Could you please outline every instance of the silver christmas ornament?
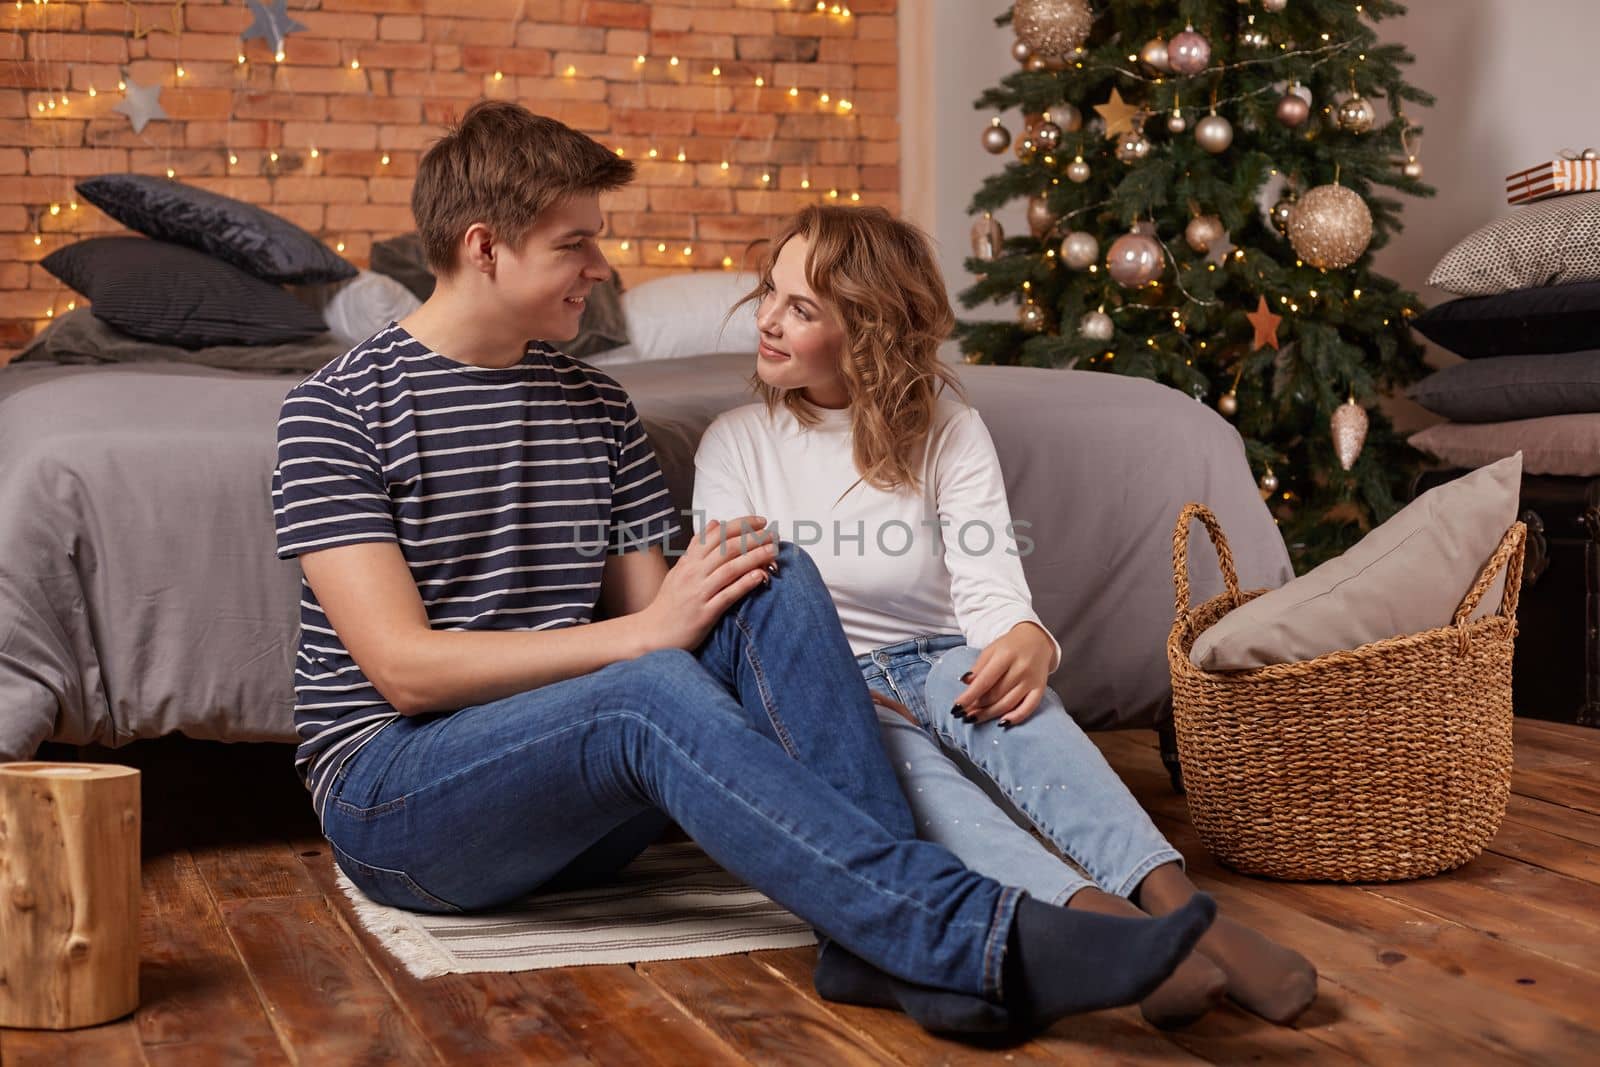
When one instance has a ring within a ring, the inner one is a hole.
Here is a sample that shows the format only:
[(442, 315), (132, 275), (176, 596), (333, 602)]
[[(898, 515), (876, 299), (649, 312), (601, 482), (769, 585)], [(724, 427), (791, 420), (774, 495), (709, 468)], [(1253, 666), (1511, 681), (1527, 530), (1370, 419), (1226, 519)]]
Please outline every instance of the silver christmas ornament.
[(1264, 497), (1276, 493), (1280, 486), (1280, 480), (1269, 467), (1257, 482)]
[(1217, 402), (1217, 407), (1220, 413), (1229, 418), (1234, 417), (1238, 411), (1238, 402), (1236, 392), (1231, 390), (1227, 393), (1222, 395)]
[(1040, 124), (1034, 132), (1033, 136), (1040, 149), (1047, 152), (1053, 151), (1059, 146), (1064, 135), (1061, 127), (1053, 122), (1047, 121)]
[(1045, 310), (1030, 297), (1026, 299), (1019, 309), (1018, 316), (1018, 323), (1026, 331), (1032, 333), (1040, 333), (1044, 331), (1049, 323)]
[(1091, 311), (1082, 317), (1079, 324), (1079, 334), (1085, 338), (1101, 342), (1109, 341), (1114, 336), (1114, 323), (1110, 316), (1101, 311)]
[(1276, 108), (1276, 118), (1285, 126), (1291, 128), (1300, 127), (1310, 116), (1310, 104), (1300, 95), (1290, 90), (1280, 98)]
[(1401, 169), (1405, 177), (1413, 179), (1420, 179), (1423, 175), (1423, 164), (1414, 157), (1409, 157)]
[(1185, 241), (1193, 251), (1204, 254), (1209, 251), (1211, 244), (1223, 236), (1226, 232), (1219, 218), (1213, 214), (1194, 217), (1185, 228)]
[(1340, 104), (1336, 114), (1337, 124), (1344, 131), (1357, 134), (1367, 133), (1372, 127), (1376, 119), (1376, 113), (1373, 104), (1358, 94), (1350, 97)]
[(1330, 184), (1313, 188), (1300, 198), (1291, 215), (1288, 226), (1288, 236), (1297, 255), (1312, 266), (1324, 269), (1341, 269), (1354, 263), (1365, 251), (1372, 237), (1372, 218), (1368, 207), (1358, 194), (1343, 186)]
[(1169, 116), (1166, 123), (1168, 131), (1175, 134), (1181, 134), (1186, 130), (1188, 125), (1187, 121), (1180, 111), (1175, 109)]
[(974, 257), (987, 261), (991, 261), (999, 257), (1003, 248), (1004, 236), (1002, 225), (987, 211), (981, 218), (975, 221), (971, 229), (971, 244)]
[(1168, 62), (1172, 71), (1179, 74), (1192, 75), (1202, 72), (1209, 64), (1211, 56), (1211, 47), (1208, 40), (1190, 26), (1172, 38), (1167, 44)]
[(1041, 194), (1030, 197), (1026, 213), (1026, 217), (1030, 230), (1036, 238), (1049, 232), (1055, 225), (1059, 216), (1050, 208), (1047, 198)]
[(1165, 73), (1171, 70), (1167, 43), (1161, 37), (1155, 37), (1144, 44), (1139, 53), (1139, 60), (1148, 67), (1157, 72)]
[(1334, 411), (1329, 422), (1337, 457), (1342, 468), (1347, 471), (1351, 469), (1360, 455), (1368, 430), (1369, 420), (1366, 411), (1351, 398)]
[(1138, 130), (1119, 138), (1115, 153), (1116, 158), (1123, 163), (1131, 165), (1142, 161), (1148, 157), (1150, 150), (1150, 143)]
[(1066, 266), (1075, 271), (1085, 270), (1097, 261), (1099, 253), (1098, 240), (1090, 233), (1083, 231), (1072, 231), (1067, 234), (1061, 244), (1059, 252), (1061, 260)]
[(1031, 47), (1025, 42), (1017, 39), (1013, 44), (1011, 52), (1015, 61), (1020, 64), (1024, 64), (1031, 58), (1033, 51)]
[(981, 140), (984, 149), (991, 154), (1001, 154), (1011, 145), (1011, 135), (1008, 129), (996, 118), (989, 126), (984, 129)]
[(1017, 39), (1027, 44), (1035, 54), (1061, 55), (1071, 52), (1083, 43), (1092, 27), (1093, 15), (1087, 0), (1016, 0), (1013, 6), (1012, 27)]
[(1083, 120), (1081, 111), (1072, 103), (1064, 102), (1053, 106), (1045, 114), (1046, 121), (1056, 124), (1065, 133), (1076, 132), (1082, 128)]
[(1159, 242), (1152, 237), (1130, 232), (1118, 238), (1110, 248), (1107, 258), (1107, 268), (1113, 280), (1123, 287), (1132, 288), (1148, 284), (1160, 275), (1164, 267), (1163, 250)]
[(1289, 223), (1296, 203), (1292, 197), (1286, 197), (1279, 200), (1272, 205), (1270, 212), (1270, 216), (1273, 227), (1282, 235), (1287, 236)]
[(1067, 176), (1072, 182), (1081, 184), (1090, 178), (1091, 172), (1090, 166), (1079, 157), (1066, 167)]
[(1196, 124), (1194, 135), (1197, 143), (1207, 152), (1215, 155), (1224, 151), (1231, 145), (1234, 135), (1231, 123), (1224, 117), (1214, 114), (1207, 114)]
[(1287, 0), (1262, 0), (1262, 6), (1267, 12), (1274, 13), (1281, 13), (1287, 7)]

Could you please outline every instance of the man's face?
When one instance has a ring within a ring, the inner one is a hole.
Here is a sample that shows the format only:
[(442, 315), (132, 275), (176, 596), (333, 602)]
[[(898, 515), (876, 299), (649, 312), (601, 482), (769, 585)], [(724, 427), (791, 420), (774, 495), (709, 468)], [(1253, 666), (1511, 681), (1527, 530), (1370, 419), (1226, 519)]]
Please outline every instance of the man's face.
[(528, 337), (556, 342), (569, 341), (577, 335), (587, 296), (592, 288), (613, 275), (596, 241), (603, 225), (597, 194), (582, 194), (563, 200), (542, 212), (519, 249), (501, 244), (496, 251), (495, 278), (509, 313), (525, 324)]

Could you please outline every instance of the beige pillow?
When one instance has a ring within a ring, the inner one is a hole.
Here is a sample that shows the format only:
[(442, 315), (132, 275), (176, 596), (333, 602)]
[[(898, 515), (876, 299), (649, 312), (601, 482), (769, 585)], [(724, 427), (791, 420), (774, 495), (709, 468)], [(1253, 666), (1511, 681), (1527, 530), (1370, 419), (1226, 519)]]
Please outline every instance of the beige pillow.
[(1500, 422), (1468, 424), (1439, 423), (1409, 437), (1409, 444), (1449, 465), (1470, 468), (1521, 452), (1526, 474), (1588, 476), (1600, 475), (1600, 413), (1574, 413)]
[[(1198, 637), (1191, 651), (1191, 662), (1208, 671), (1236, 670), (1311, 659), (1323, 654), (1448, 625), (1465, 594), (1515, 519), (1519, 497), (1522, 458), (1519, 453), (1424, 493), (1341, 556), (1231, 612)], [(1498, 610), (1505, 579), (1501, 575), (1486, 593), (1472, 617), (1480, 618)]]

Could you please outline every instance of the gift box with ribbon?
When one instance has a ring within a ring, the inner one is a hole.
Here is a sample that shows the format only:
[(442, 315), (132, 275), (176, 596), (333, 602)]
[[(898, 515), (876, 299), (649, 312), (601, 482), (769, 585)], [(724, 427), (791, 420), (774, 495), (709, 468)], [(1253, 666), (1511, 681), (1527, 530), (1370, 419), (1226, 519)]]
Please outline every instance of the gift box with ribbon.
[(1518, 204), (1576, 192), (1600, 190), (1600, 153), (1591, 147), (1580, 151), (1564, 150), (1555, 159), (1544, 161), (1532, 167), (1508, 176), (1506, 180), (1507, 203)]

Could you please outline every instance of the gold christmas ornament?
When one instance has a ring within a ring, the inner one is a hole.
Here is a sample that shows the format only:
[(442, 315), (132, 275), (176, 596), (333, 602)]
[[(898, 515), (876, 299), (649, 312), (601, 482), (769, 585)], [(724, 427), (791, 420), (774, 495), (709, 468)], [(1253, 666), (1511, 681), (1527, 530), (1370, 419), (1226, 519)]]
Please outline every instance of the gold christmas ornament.
[(982, 144), (984, 149), (991, 154), (1001, 154), (1011, 145), (1011, 134), (996, 116), (989, 126), (985, 128), (982, 134)]
[(1110, 248), (1107, 258), (1107, 268), (1113, 280), (1123, 287), (1132, 288), (1148, 284), (1159, 276), (1164, 268), (1163, 250), (1159, 242), (1152, 237), (1138, 233), (1128, 233), (1118, 238)]
[(1194, 135), (1197, 143), (1207, 152), (1214, 155), (1223, 152), (1231, 145), (1234, 134), (1231, 123), (1224, 117), (1214, 114), (1208, 114), (1197, 123)]
[(1155, 37), (1145, 43), (1138, 54), (1141, 62), (1154, 71), (1162, 73), (1170, 72), (1168, 45), (1161, 37)]
[(983, 216), (974, 223), (971, 229), (971, 242), (973, 255), (982, 260), (991, 261), (999, 257), (1003, 248), (1004, 236), (1003, 228), (998, 220), (994, 219), (991, 213), (985, 212)]
[(1234, 417), (1238, 411), (1238, 399), (1235, 391), (1231, 390), (1218, 398), (1217, 407), (1220, 413), (1229, 418)]
[(1067, 176), (1072, 182), (1080, 184), (1087, 181), (1091, 175), (1091, 170), (1088, 164), (1078, 157), (1066, 169)]
[(1040, 237), (1049, 232), (1055, 225), (1059, 216), (1051, 209), (1047, 198), (1041, 194), (1030, 197), (1026, 213), (1026, 217), (1030, 230), (1035, 237)]
[(1142, 161), (1148, 157), (1150, 150), (1150, 143), (1141, 133), (1136, 130), (1119, 140), (1115, 152), (1116, 158), (1123, 163), (1131, 165)]
[(1344, 186), (1330, 184), (1313, 188), (1301, 197), (1292, 211), (1288, 225), (1288, 236), (1297, 255), (1312, 266), (1324, 269), (1342, 269), (1357, 261), (1368, 247), (1372, 236), (1372, 219), (1370, 211), (1359, 195)]
[(1208, 252), (1212, 243), (1224, 235), (1225, 231), (1220, 219), (1214, 215), (1204, 215), (1196, 217), (1189, 222), (1185, 230), (1185, 239), (1191, 250), (1202, 254)]
[(1079, 332), (1084, 338), (1100, 342), (1110, 341), (1114, 334), (1114, 324), (1110, 316), (1098, 310), (1089, 312), (1082, 317), (1079, 324)]
[(1018, 323), (1026, 331), (1030, 333), (1040, 333), (1044, 331), (1048, 324), (1047, 316), (1043, 308), (1029, 296), (1019, 308), (1018, 317)]
[(1123, 100), (1118, 89), (1113, 88), (1106, 104), (1095, 105), (1094, 110), (1103, 118), (1106, 139), (1115, 139), (1136, 129), (1135, 120), (1140, 112), (1139, 108)]
[(1026, 70), (1033, 72), (1044, 71), (1050, 69), (1050, 65), (1045, 56), (1036, 55), (1030, 55), (1024, 65)]
[(1098, 240), (1091, 234), (1084, 231), (1071, 231), (1064, 237), (1059, 250), (1061, 261), (1070, 269), (1077, 271), (1085, 270), (1097, 261), (1099, 253)]
[(1204, 71), (1209, 64), (1211, 56), (1211, 47), (1208, 40), (1202, 35), (1195, 31), (1191, 25), (1171, 39), (1167, 44), (1168, 60), (1171, 71), (1184, 75), (1194, 75)]
[(1027, 45), (1035, 54), (1062, 55), (1079, 47), (1087, 37), (1094, 21), (1088, 0), (1015, 0), (1012, 13), (1012, 27), (1017, 39)]
[(1336, 114), (1338, 126), (1344, 131), (1357, 134), (1366, 133), (1371, 129), (1376, 119), (1376, 113), (1372, 103), (1356, 93), (1340, 104)]
[(1337, 457), (1343, 470), (1349, 471), (1355, 464), (1363, 448), (1369, 425), (1369, 418), (1364, 409), (1352, 397), (1336, 409), (1330, 420), (1330, 427)]
[(1270, 217), (1273, 227), (1282, 235), (1287, 236), (1289, 223), (1296, 201), (1292, 196), (1287, 196), (1275, 202), (1270, 211)]

